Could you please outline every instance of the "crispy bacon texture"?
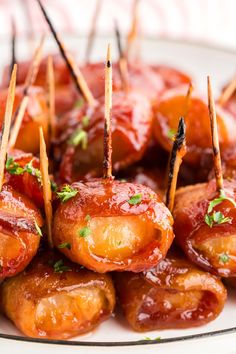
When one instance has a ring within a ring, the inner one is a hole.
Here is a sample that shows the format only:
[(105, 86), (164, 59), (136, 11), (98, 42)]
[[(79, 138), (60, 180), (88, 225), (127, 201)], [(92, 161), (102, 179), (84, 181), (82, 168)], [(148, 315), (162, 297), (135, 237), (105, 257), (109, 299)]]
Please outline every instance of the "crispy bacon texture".
[[(128, 74), (129, 84), (130, 88), (140, 92), (141, 94), (150, 99), (154, 99), (165, 89), (164, 84), (162, 79), (160, 75), (153, 70), (149, 65), (143, 63), (137, 62), (139, 63), (128, 63)], [(98, 63), (89, 63), (85, 65), (82, 69), (84, 75), (89, 87), (92, 92), (94, 97), (98, 98), (104, 95), (104, 65), (103, 61)], [(122, 83), (118, 65), (117, 63), (113, 63), (113, 91), (120, 91), (122, 88)]]
[[(75, 183), (71, 186), (78, 191), (77, 195), (66, 202), (60, 204), (56, 211), (54, 218), (53, 235), (54, 244), (58, 247), (61, 243), (67, 242), (71, 243), (71, 249), (60, 249), (65, 255), (73, 261), (83, 265), (89, 269), (102, 273), (115, 270), (121, 270), (139, 272), (150, 268), (158, 263), (166, 254), (173, 240), (172, 221), (172, 216), (159, 197), (150, 189), (142, 185), (99, 179), (91, 182)], [(131, 202), (136, 195), (135, 202)]]
[[(204, 160), (208, 161), (207, 156), (211, 156), (212, 152), (211, 147), (211, 134), (209, 116), (207, 104), (200, 97), (193, 94), (189, 100), (188, 108), (186, 102), (187, 86), (183, 86), (175, 89), (166, 91), (160, 99), (154, 109), (154, 134), (158, 143), (168, 152), (171, 150), (172, 144), (172, 135), (177, 129), (179, 119), (180, 115), (185, 117), (186, 127), (186, 133), (187, 153), (184, 158), (184, 161), (192, 166), (200, 166)], [(236, 138), (235, 120), (231, 115), (219, 107), (217, 109), (218, 114), (217, 119), (220, 145), (223, 157), (226, 150), (235, 144)]]
[(21, 194), (13, 190), (11, 186), (4, 185), (1, 193), (0, 194), (0, 271), (0, 279), (12, 276), (24, 270), (36, 253), (39, 246), (40, 236), (36, 227), (36, 223), (40, 228), (43, 224), (43, 221), (40, 212), (28, 198)]
[[(220, 204), (216, 205), (211, 213), (208, 212), (209, 203), (220, 196), (216, 191), (215, 181), (212, 180), (208, 183), (198, 184), (181, 188), (177, 192), (175, 206), (173, 213), (174, 217), (174, 229), (176, 240), (190, 260), (197, 264), (206, 270), (223, 277), (236, 276), (236, 209), (230, 201), (224, 200)], [(226, 196), (235, 200), (236, 183), (235, 180), (224, 180)], [(214, 212), (219, 212), (222, 214), (219, 220), (214, 222), (211, 227), (204, 221), (207, 214), (213, 215)]]
[(194, 327), (202, 325), (213, 320), (219, 315), (223, 308), (227, 295), (226, 290), (221, 281), (215, 276), (201, 270), (193, 265), (188, 261), (178, 254), (170, 254), (155, 267), (145, 273), (136, 274), (130, 273), (120, 273), (115, 275), (115, 283), (118, 294), (118, 299), (121, 305), (125, 318), (133, 329), (137, 331), (149, 331), (159, 329), (173, 329)]
[(151, 67), (154, 71), (160, 75), (164, 83), (165, 87), (165, 89), (169, 89), (177, 87), (181, 85), (187, 84), (191, 83), (192, 80), (190, 76), (189, 76), (183, 72), (176, 69), (175, 68), (164, 65), (152, 65)]
[(8, 152), (8, 159), (13, 157), (13, 161), (21, 168), (26, 168), (27, 164), (32, 164), (32, 172), (30, 173), (26, 171), (22, 173), (18, 174), (12, 173), (7, 170), (5, 172), (5, 177), (6, 183), (12, 187), (16, 191), (26, 196), (33, 201), (35, 205), (39, 208), (43, 208), (44, 206), (43, 194), (41, 181), (37, 176), (34, 171), (35, 169), (39, 171), (40, 167), (39, 159), (35, 157), (30, 153), (26, 153), (20, 150), (15, 149)]
[[(48, 142), (48, 108), (45, 93), (43, 89), (39, 87), (34, 86), (29, 89), (29, 102), (25, 113), (23, 119), (22, 123), (16, 143), (15, 148), (18, 149), (35, 154), (39, 152), (39, 127), (42, 126), (44, 133), (45, 140)], [(21, 102), (23, 96), (24, 86), (17, 86), (16, 91), (14, 104), (13, 111), (13, 115), (14, 115)], [(5, 108), (7, 95), (7, 90), (2, 90), (0, 93), (0, 104), (2, 108), (0, 112), (0, 127), (1, 127), (4, 117)]]
[[(65, 115), (59, 122), (57, 144), (61, 150), (60, 154), (62, 158), (60, 173), (61, 180), (70, 183), (77, 180), (82, 176), (92, 173), (96, 176), (100, 176), (102, 167), (103, 155), (104, 115), (104, 98), (101, 98), (97, 106), (93, 108), (84, 104), (82, 108), (78, 108)], [(112, 125), (113, 168), (116, 171), (128, 166), (138, 160), (142, 157), (148, 144), (151, 132), (152, 122), (152, 113), (150, 103), (145, 97), (136, 92), (132, 91), (127, 94), (123, 92), (117, 92), (113, 94)], [(85, 132), (86, 146), (80, 141), (76, 146), (76, 140), (75, 136), (76, 132), (81, 133), (81, 131)], [(88, 122), (87, 126), (84, 123), (84, 117)]]
[(148, 187), (160, 195), (164, 197), (166, 187), (167, 183), (165, 176), (166, 172), (165, 173), (164, 169), (158, 168), (149, 168), (136, 165), (138, 166), (132, 166), (128, 169), (127, 169), (118, 176), (119, 180), (124, 181), (124, 180), (129, 182), (137, 184), (141, 184)]
[[(54, 72), (55, 88), (56, 95), (55, 96), (55, 104), (56, 114), (60, 115), (72, 109), (79, 95), (78, 95), (74, 86), (71, 81), (69, 72), (67, 67), (64, 61), (60, 55), (52, 55)], [(34, 84), (41, 87), (45, 90), (47, 83), (47, 65), (48, 57), (45, 57), (41, 62), (37, 76)], [(17, 72), (17, 85), (23, 85), (25, 81), (31, 62), (29, 61), (25, 61), (18, 63)], [(9, 67), (7, 66), (4, 71), (3, 76), (3, 80), (2, 87), (7, 88), (9, 83)]]
[[(59, 55), (52, 55), (54, 69), (55, 71), (55, 84), (56, 86), (69, 84), (70, 80), (70, 76), (65, 62), (62, 57), (58, 54)], [(22, 61), (18, 63), (17, 68), (17, 85), (20, 85), (24, 84), (26, 78), (28, 73), (29, 68), (31, 64), (31, 59), (26, 61)], [(47, 79), (47, 65), (48, 57), (45, 57), (41, 62), (37, 76), (35, 80), (35, 85), (44, 87)], [(7, 88), (9, 84), (9, 66), (6, 66), (3, 73), (2, 86)]]
[[(70, 262), (60, 256), (50, 253), (44, 253), (37, 257), (24, 272), (4, 282), (1, 287), (0, 294), (1, 307), (3, 311), (26, 336), (37, 338), (60, 339), (65, 339), (91, 331), (112, 314), (115, 304), (115, 295), (112, 281), (109, 275), (103, 275), (94, 273)], [(56, 266), (58, 262), (63, 262), (62, 267)]]

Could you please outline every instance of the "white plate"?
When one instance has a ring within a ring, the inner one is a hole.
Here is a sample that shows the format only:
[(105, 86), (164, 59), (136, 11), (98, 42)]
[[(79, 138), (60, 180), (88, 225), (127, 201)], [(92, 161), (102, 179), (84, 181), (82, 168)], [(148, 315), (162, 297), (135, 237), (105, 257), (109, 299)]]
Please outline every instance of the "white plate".
[[(91, 333), (81, 337), (74, 338), (68, 342), (56, 341), (37, 340), (26, 338), (8, 321), (4, 317), (0, 317), (0, 326), (1, 350), (1, 354), (5, 354), (8, 349), (12, 353), (38, 353), (43, 349), (46, 353), (59, 354), (63, 352), (72, 353), (80, 348), (80, 354), (83, 345), (83, 353), (121, 353), (125, 350), (120, 346), (125, 346), (129, 353), (151, 353), (161, 348), (167, 353), (188, 353), (191, 349), (192, 354), (209, 346), (216, 353), (235, 353), (230, 345), (236, 338), (236, 305), (236, 291), (232, 291), (223, 312), (216, 320), (204, 326), (191, 329), (157, 331), (144, 333), (137, 333), (130, 330), (120, 315), (104, 323)], [(236, 72), (236, 54), (230, 51), (191, 43), (175, 42), (170, 40), (149, 38), (142, 41), (142, 58), (147, 62), (168, 64), (183, 70), (191, 75), (200, 89), (206, 93), (206, 75), (211, 74), (216, 96), (220, 89)], [(104, 60), (107, 45), (109, 38), (101, 37), (96, 40), (93, 59)], [(68, 37), (66, 41), (68, 46), (77, 52), (78, 58), (82, 58), (83, 51), (86, 41), (76, 37)], [(18, 42), (18, 57), (29, 57), (29, 44), (23, 39)], [(4, 50), (2, 50), (3, 55), (0, 60), (0, 68), (8, 59), (9, 47), (8, 43), (3, 43)], [(49, 39), (45, 47), (52, 52), (56, 50), (54, 42)], [(144, 340), (145, 336), (152, 338), (161, 337), (161, 341), (154, 344)], [(116, 46), (112, 38), (113, 52), (116, 53)], [(202, 339), (207, 337), (207, 342)], [(209, 352), (204, 349), (204, 353)]]

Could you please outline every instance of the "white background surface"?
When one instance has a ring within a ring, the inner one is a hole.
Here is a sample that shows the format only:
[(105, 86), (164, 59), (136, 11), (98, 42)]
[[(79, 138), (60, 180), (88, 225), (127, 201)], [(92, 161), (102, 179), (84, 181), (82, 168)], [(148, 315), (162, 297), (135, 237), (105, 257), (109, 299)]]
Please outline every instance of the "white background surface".
[[(167, 37), (203, 41), (233, 48), (236, 48), (236, 0), (140, 0), (140, 9), (139, 13), (141, 32), (145, 35), (157, 35)], [(46, 7), (57, 28), (67, 32), (84, 34), (88, 33), (95, 5), (97, 0), (42, 0)], [(35, 0), (0, 0), (0, 38), (7, 35), (10, 31), (10, 16), (12, 15), (15, 19), (18, 31), (20, 34), (24, 33), (33, 34), (45, 28), (44, 22)], [(133, 0), (98, 0), (103, 2), (102, 9), (98, 25), (98, 32), (103, 33), (113, 33), (113, 19), (116, 18), (124, 34), (128, 30), (131, 18)]]

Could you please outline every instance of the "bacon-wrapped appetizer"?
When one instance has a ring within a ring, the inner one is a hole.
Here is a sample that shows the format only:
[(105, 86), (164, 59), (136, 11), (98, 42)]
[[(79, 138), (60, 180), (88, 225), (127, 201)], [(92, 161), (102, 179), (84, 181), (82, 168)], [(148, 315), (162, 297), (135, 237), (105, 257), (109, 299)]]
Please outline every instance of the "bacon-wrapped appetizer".
[(39, 211), (33, 203), (25, 196), (15, 191), (9, 186), (4, 185), (0, 194), (0, 222), (1, 228), (0, 235), (1, 239), (0, 248), (0, 279), (14, 275), (22, 271), (29, 263), (36, 253), (39, 246), (41, 233), (40, 228), (43, 224), (43, 220)]
[[(0, 294), (0, 305), (2, 310), (25, 335), (36, 338), (61, 339), (65, 339), (91, 331), (103, 321), (110, 317), (114, 309), (115, 303), (115, 295), (112, 281), (109, 275), (103, 275), (94, 273), (70, 262), (66, 259), (52, 253), (43, 252), (38, 255), (24, 272), (12, 278), (7, 280), (1, 285)], [(65, 243), (62, 247), (69, 247)]]
[(150, 188), (154, 191), (160, 195), (164, 195), (164, 192), (166, 185), (165, 186), (166, 180), (165, 176), (165, 172), (163, 169), (159, 168), (148, 168), (141, 166), (136, 165), (138, 166), (132, 166), (129, 168), (124, 170), (124, 172), (119, 175), (118, 174), (118, 179), (122, 181), (126, 181), (131, 182), (137, 184), (141, 184)]
[[(184, 116), (186, 121), (187, 133), (186, 139), (187, 143), (187, 153), (185, 156), (184, 161), (192, 166), (199, 166), (207, 156), (211, 155), (211, 144), (210, 125), (208, 117), (208, 111), (207, 104), (198, 96), (187, 94), (188, 88), (186, 86), (180, 88), (166, 91), (160, 99), (155, 108), (154, 117), (154, 134), (158, 142), (165, 150), (170, 151), (172, 143), (173, 134), (176, 130), (178, 123), (179, 116)], [(219, 131), (219, 137), (222, 154), (235, 143), (236, 137), (235, 120), (231, 115), (219, 107), (218, 108), (218, 112), (217, 119)]]
[(59, 194), (61, 201), (54, 215), (53, 237), (54, 243), (58, 248), (62, 243), (67, 242), (71, 245), (70, 249), (65, 248), (60, 250), (70, 259), (100, 273), (115, 270), (128, 270), (138, 272), (147, 269), (156, 264), (164, 257), (173, 240), (172, 223), (172, 216), (159, 197), (150, 189), (141, 185), (108, 180), (96, 180), (91, 182), (75, 183), (70, 186), (65, 186)]
[(4, 168), (9, 135), (14, 98), (16, 71), (16, 67), (14, 67), (8, 92), (1, 142), (0, 157), (0, 216), (1, 232), (0, 255), (0, 278), (12, 276), (23, 270), (31, 260), (37, 251), (39, 245), (41, 233), (40, 227), (43, 225), (43, 221), (40, 212), (32, 202), (25, 196), (17, 192), (8, 184), (4, 184)]
[(154, 268), (144, 273), (134, 274), (129, 272), (125, 273), (117, 273), (115, 276), (115, 283), (118, 294), (118, 298), (125, 317), (132, 328), (137, 331), (148, 331), (160, 329), (172, 329), (193, 327), (202, 325), (215, 319), (221, 312), (225, 303), (227, 294), (225, 288), (220, 280), (215, 276), (201, 270), (179, 255), (171, 253)]
[(216, 184), (213, 180), (208, 183), (194, 185), (181, 188), (176, 192), (176, 202), (173, 215), (175, 220), (174, 229), (176, 240), (185, 252), (188, 257), (195, 263), (207, 270), (225, 277), (236, 275), (236, 252), (235, 248), (236, 218), (235, 196), (236, 186), (236, 182), (225, 180), (224, 184), (226, 193), (219, 196), (216, 190)]
[[(92, 171), (97, 175), (101, 174), (101, 170), (103, 155), (103, 138), (104, 116), (104, 98), (101, 98), (96, 107), (89, 107), (86, 105), (80, 108), (76, 108), (64, 116), (60, 121), (58, 127), (58, 142), (61, 146), (62, 152), (61, 151), (62, 159), (60, 173), (61, 180), (69, 183), (73, 181), (78, 180), (78, 176), (85, 175)], [(113, 98), (112, 121), (113, 166), (116, 171), (123, 168), (140, 159), (143, 155), (147, 146), (151, 132), (152, 116), (151, 106), (148, 100), (137, 92), (131, 91), (130, 93), (118, 92), (114, 93)]]
[(224, 277), (236, 276), (236, 256), (235, 241), (236, 219), (236, 198), (235, 194), (236, 188), (236, 183), (234, 179), (223, 181), (220, 156), (219, 144), (217, 130), (217, 122), (209, 78), (208, 80), (209, 109), (212, 133), (214, 164), (216, 179), (204, 184), (199, 184), (182, 188), (177, 191), (175, 207), (173, 213), (175, 222), (174, 227), (176, 239), (188, 257), (195, 263), (202, 267), (206, 270)]
[(152, 65), (151, 67), (155, 72), (159, 74), (164, 82), (165, 89), (169, 89), (177, 87), (181, 85), (188, 84), (190, 84), (192, 80), (188, 75), (172, 67), (171, 67), (164, 65)]
[(106, 272), (114, 270), (129, 270), (137, 272), (147, 269), (156, 264), (164, 257), (173, 239), (172, 224), (173, 220), (169, 211), (161, 201), (160, 197), (147, 187), (141, 185), (114, 181), (112, 175), (112, 163), (111, 156), (112, 152), (111, 111), (111, 95), (112, 91), (111, 80), (111, 70), (110, 47), (108, 47), (106, 70), (105, 103), (105, 112), (103, 178), (87, 182), (79, 182), (64, 186), (58, 195), (62, 201), (55, 212), (53, 226), (53, 241), (58, 248), (61, 243), (70, 242), (70, 250), (66, 249), (60, 250), (70, 259), (98, 272)]
[[(44, 131), (46, 141), (48, 141), (48, 120), (49, 122), (48, 113), (48, 107), (46, 99), (45, 92), (42, 88), (34, 86), (29, 88), (29, 101), (25, 113), (23, 117), (22, 123), (15, 146), (16, 149), (18, 149), (35, 154), (39, 152), (39, 147), (38, 130), (41, 125)], [(13, 114), (15, 114), (21, 102), (24, 95), (25, 86), (17, 86), (16, 91), (14, 105), (13, 110)], [(2, 108), (0, 112), (0, 127), (3, 121), (7, 94), (7, 90), (0, 91), (0, 104)]]
[(9, 185), (16, 191), (26, 196), (31, 200), (32, 200), (37, 207), (42, 208), (43, 206), (43, 196), (41, 179), (41, 175), (39, 167), (39, 159), (35, 157), (30, 153), (26, 153), (19, 150), (14, 149), (9, 151), (8, 154), (5, 166), (5, 182)]
[[(146, 97), (150, 99), (154, 99), (164, 90), (164, 86), (163, 81), (159, 74), (154, 72), (151, 67), (146, 64), (142, 63), (129, 63), (127, 67), (128, 71), (128, 77), (129, 85), (130, 89), (134, 89), (139, 92)], [(104, 63), (100, 62), (98, 63), (89, 63), (85, 65), (82, 69), (85, 78), (95, 98), (98, 98), (104, 95)], [(112, 65), (114, 69), (113, 82), (113, 91), (120, 91), (122, 88), (122, 81), (119, 70), (119, 65), (120, 64), (116, 63)]]
[[(55, 68), (55, 85), (57, 86), (66, 85), (70, 83), (70, 77), (68, 69), (62, 57), (58, 54), (56, 55), (52, 55), (54, 70)], [(44, 87), (47, 80), (47, 67), (48, 57), (44, 57), (41, 62), (38, 71), (37, 75), (34, 82), (36, 86), (42, 86)], [(23, 85), (25, 81), (28, 74), (28, 71), (32, 61), (27, 59), (26, 61), (22, 61), (18, 63), (17, 76), (17, 82), (16, 80), (17, 85)], [(2, 82), (2, 87), (8, 87), (9, 81), (9, 65), (4, 70)]]

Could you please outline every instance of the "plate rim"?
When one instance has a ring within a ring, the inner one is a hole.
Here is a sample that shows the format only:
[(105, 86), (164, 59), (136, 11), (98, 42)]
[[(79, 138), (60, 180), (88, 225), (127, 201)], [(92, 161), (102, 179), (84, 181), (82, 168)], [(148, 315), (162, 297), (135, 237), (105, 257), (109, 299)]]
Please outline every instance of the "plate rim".
[(104, 341), (99, 342), (95, 341), (87, 341), (65, 340), (47, 339), (39, 338), (27, 337), (15, 335), (11, 335), (5, 334), (0, 333), (0, 339), (5, 339), (23, 342), (26, 342), (42, 344), (65, 345), (73, 346), (94, 347), (114, 347), (137, 346), (155, 344), (160, 344), (176, 342), (183, 342), (189, 340), (201, 339), (235, 333), (236, 331), (236, 327), (230, 327), (230, 328), (200, 333), (178, 337), (165, 338), (145, 340), (145, 339), (133, 341), (122, 341), (118, 342)]

